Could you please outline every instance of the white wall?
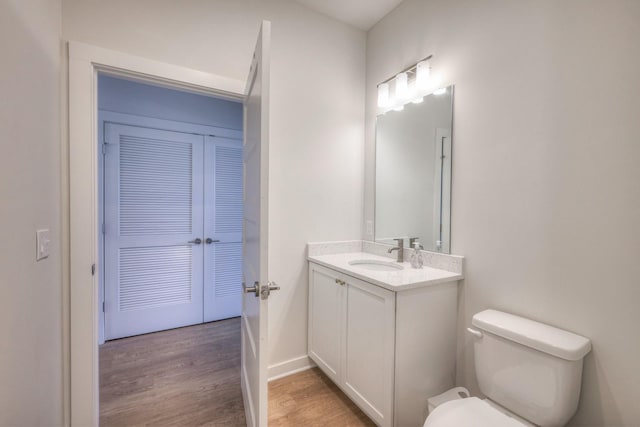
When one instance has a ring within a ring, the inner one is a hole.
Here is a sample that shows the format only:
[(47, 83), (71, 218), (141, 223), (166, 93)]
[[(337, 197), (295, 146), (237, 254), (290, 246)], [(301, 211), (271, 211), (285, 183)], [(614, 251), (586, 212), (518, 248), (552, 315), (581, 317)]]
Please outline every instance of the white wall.
[(271, 278), (283, 287), (270, 298), (269, 334), (270, 344), (270, 365), (306, 355), (307, 307), (307, 271), (305, 259), (306, 241), (349, 239), (359, 238), (361, 234), (363, 171), (365, 34), (310, 10), (290, 0), (233, 0), (176, 2), (167, 0), (109, 1), (63, 0), (63, 39), (78, 41), (238, 79), (246, 79), (261, 19), (271, 19), (273, 36), (271, 93), (270, 224), (269, 265)]
[[(62, 424), (62, 297), (60, 243), (60, 71), (61, 46), (60, 42), (61, 8), (59, 0), (10, 0), (0, 2), (0, 54), (2, 58), (0, 69), (0, 139), (3, 151), (0, 160), (0, 333), (2, 341), (0, 352), (0, 425), (49, 426)], [(51, 253), (50, 258), (35, 262), (35, 230), (48, 227), (51, 231)]]
[(640, 35), (640, 2), (585, 0), (545, 1), (406, 0), (368, 33), (365, 220), (373, 210), (372, 165), (376, 86), (378, 82), (428, 54), (434, 54), (434, 70), (442, 71), (446, 83), (455, 83), (453, 151), (452, 252), (466, 256), (466, 279), (460, 289), (458, 382), (477, 391), (471, 340), (462, 333), (474, 313), (490, 307), (524, 315), (591, 337), (594, 351), (586, 358), (581, 404), (571, 426), (640, 426), (638, 398), (640, 343), (637, 327), (640, 323), (640, 260), (640, 168), (637, 163), (640, 158), (640, 53), (637, 46)]

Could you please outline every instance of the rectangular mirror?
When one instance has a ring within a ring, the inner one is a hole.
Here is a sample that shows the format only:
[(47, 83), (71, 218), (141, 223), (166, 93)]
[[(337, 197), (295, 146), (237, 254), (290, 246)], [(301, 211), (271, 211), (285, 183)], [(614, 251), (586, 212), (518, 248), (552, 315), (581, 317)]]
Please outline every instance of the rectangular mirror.
[(389, 111), (377, 117), (376, 128), (375, 201), (375, 241), (382, 243), (393, 243), (393, 238), (405, 238), (405, 248), (409, 245), (408, 239), (416, 237), (425, 250), (450, 253), (450, 217), (452, 146), (453, 86), (449, 86), (424, 97), (422, 103), (407, 103), (401, 111)]

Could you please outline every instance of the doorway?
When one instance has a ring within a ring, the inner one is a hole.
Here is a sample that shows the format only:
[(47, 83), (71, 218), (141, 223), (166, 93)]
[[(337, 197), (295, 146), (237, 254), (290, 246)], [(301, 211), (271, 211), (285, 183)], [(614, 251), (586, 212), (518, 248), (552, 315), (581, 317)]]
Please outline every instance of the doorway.
[(242, 104), (104, 75), (98, 75), (98, 122), (100, 151), (100, 213), (102, 220), (100, 239), (104, 269), (100, 281), (100, 343), (109, 340), (239, 316), (241, 312), (242, 254)]
[[(97, 124), (98, 108), (97, 104), (98, 74), (101, 73), (166, 87), (238, 101), (244, 100), (244, 116), (258, 120), (258, 127), (250, 120), (244, 127), (259, 130), (248, 139), (257, 138), (259, 145), (264, 147), (261, 166), (268, 165), (268, 86), (270, 23), (264, 20), (260, 33), (257, 49), (248, 82), (261, 91), (247, 93), (247, 82), (195, 70), (76, 42), (69, 42), (69, 249), (70, 258), (68, 297), (69, 315), (63, 320), (69, 332), (65, 335), (65, 399), (69, 423), (73, 425), (97, 425), (99, 416), (99, 373), (98, 364), (99, 318), (98, 303), (100, 296), (98, 283), (104, 269), (100, 262), (99, 245), (100, 238), (99, 197), (99, 148), (95, 141), (99, 131)], [(247, 413), (253, 418), (253, 408), (262, 415), (266, 415), (266, 326), (267, 310), (265, 293), (258, 306), (243, 293), (242, 334), (249, 333), (254, 359), (246, 358), (246, 340), (242, 340), (242, 393)], [(257, 205), (261, 217), (267, 218), (266, 185), (252, 186), (252, 191), (260, 190), (257, 197), (251, 192), (244, 198), (265, 200)], [(256, 271), (260, 271), (260, 283), (268, 283), (266, 263), (261, 262)], [(254, 172), (255, 177), (269, 176), (266, 170), (260, 167)], [(259, 246), (261, 255), (266, 245), (266, 235)]]
[[(98, 177), (99, 245), (102, 273), (99, 278), (100, 294), (98, 309), (100, 324), (99, 370), (100, 378), (100, 419), (106, 426), (122, 420), (147, 422), (179, 411), (157, 410), (164, 396), (176, 395), (170, 400), (178, 402), (187, 394), (193, 402), (220, 400), (219, 392), (214, 397), (206, 391), (222, 387), (244, 417), (240, 387), (240, 330), (242, 266), (243, 158), (242, 138), (243, 108), (241, 103), (144, 83), (108, 75), (98, 74)], [(195, 406), (183, 416), (211, 419), (211, 407)]]

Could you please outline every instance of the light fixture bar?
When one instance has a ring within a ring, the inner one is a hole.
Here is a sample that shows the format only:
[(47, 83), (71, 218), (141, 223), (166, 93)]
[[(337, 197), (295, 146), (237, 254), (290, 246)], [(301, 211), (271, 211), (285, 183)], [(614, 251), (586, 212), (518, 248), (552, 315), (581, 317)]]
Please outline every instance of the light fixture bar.
[(394, 79), (395, 79), (398, 74), (403, 73), (414, 73), (416, 72), (417, 64), (432, 59), (433, 55), (429, 55), (397, 73), (385, 80), (379, 83), (378, 86), (382, 84), (388, 83)]

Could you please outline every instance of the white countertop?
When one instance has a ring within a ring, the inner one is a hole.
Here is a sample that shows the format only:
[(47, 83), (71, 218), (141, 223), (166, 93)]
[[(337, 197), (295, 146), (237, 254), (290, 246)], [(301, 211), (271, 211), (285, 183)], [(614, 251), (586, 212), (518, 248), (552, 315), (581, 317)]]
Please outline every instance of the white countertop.
[(370, 270), (357, 265), (350, 265), (348, 261), (359, 260), (373, 260), (389, 262), (393, 259), (365, 252), (352, 252), (346, 253), (332, 254), (309, 256), (308, 260), (351, 276), (374, 284), (392, 291), (399, 291), (434, 285), (464, 279), (462, 274), (424, 266), (421, 270), (412, 268), (409, 262), (403, 262), (403, 270), (385, 271)]

